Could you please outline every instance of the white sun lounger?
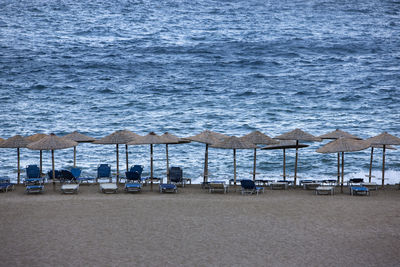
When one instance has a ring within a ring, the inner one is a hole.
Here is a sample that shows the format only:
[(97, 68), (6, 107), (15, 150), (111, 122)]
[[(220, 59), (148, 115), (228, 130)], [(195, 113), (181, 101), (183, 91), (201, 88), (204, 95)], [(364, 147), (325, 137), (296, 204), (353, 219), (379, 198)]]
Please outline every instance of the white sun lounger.
[(101, 192), (106, 193), (117, 193), (118, 188), (117, 184), (113, 183), (102, 183), (101, 182), (100, 187)]
[(334, 195), (334, 187), (332, 186), (318, 186), (315, 190), (315, 194), (317, 195), (326, 194)]
[(78, 193), (79, 185), (80, 184), (63, 184), (61, 187), (61, 189), (62, 193), (67, 194), (71, 194)]

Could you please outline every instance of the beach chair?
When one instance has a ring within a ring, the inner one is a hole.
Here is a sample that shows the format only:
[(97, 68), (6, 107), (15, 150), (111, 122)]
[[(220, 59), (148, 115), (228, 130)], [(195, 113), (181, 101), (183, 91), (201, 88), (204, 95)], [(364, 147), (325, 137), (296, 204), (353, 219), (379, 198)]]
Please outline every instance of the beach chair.
[(88, 184), (90, 181), (94, 182), (96, 178), (92, 177), (80, 177), (80, 176), (82, 172), (80, 168), (71, 168), (70, 172), (71, 172), (77, 182), (77, 183), (81, 184), (86, 183)]
[(326, 194), (327, 195), (334, 195), (334, 186), (318, 186), (315, 190), (315, 194), (318, 195)]
[(28, 178), (30, 179), (26, 179), (24, 183), (25, 183), (25, 192), (29, 194), (30, 193), (42, 193), (44, 190), (44, 182), (42, 178)]
[[(55, 178), (56, 180), (60, 180), (61, 176), (61, 172), (59, 170), (55, 170)], [(54, 179), (53, 178), (53, 171), (51, 170), (47, 172), (47, 175), (50, 180)]]
[(142, 165), (133, 165), (135, 166), (131, 166), (130, 171), (131, 172), (135, 172), (135, 171), (139, 173), (140, 177), (141, 176), (144, 168)]
[(170, 182), (177, 185), (182, 185), (183, 188), (185, 184), (184, 181), (183, 176), (183, 172), (181, 168), (179, 167), (171, 167), (169, 170), (169, 174)]
[(126, 174), (126, 178), (125, 191), (128, 192), (140, 192), (142, 188), (141, 182), (141, 178), (140, 174), (136, 171), (132, 172), (131, 171), (124, 173)]
[(14, 184), (9, 182), (11, 181), (7, 178), (0, 178), (0, 191), (2, 192), (6, 192), (10, 191), (14, 189)]
[(27, 179), (34, 178), (41, 178), (40, 171), (39, 167), (36, 165), (28, 165), (26, 168), (26, 177)]
[(358, 185), (362, 185), (360, 184), (364, 182), (364, 179), (362, 178), (351, 178), (353, 179), (349, 179), (347, 182), (347, 185), (351, 187), (351, 186)]
[(370, 194), (369, 189), (367, 187), (359, 186), (353, 186), (351, 187), (350, 188), (350, 195), (354, 196), (355, 195), (364, 195), (369, 196)]
[(159, 192), (162, 193), (177, 193), (178, 191), (177, 186), (174, 184), (160, 184), (159, 187)]
[(255, 181), (249, 180), (241, 180), (241, 193), (242, 195), (247, 194), (257, 194), (257, 196), (260, 192), (264, 192), (264, 187), (257, 187), (254, 182)]
[(209, 193), (217, 192), (221, 192), (225, 194), (228, 193), (228, 185), (221, 181), (211, 181), (213, 182), (209, 182), (208, 187), (209, 185)]
[(362, 185), (360, 186), (367, 187), (371, 192), (371, 190), (375, 190), (375, 192), (378, 188), (378, 184), (374, 182), (368, 183), (370, 182), (364, 182), (360, 184)]
[(96, 177), (97, 183), (99, 179), (108, 179), (111, 184), (112, 180), (111, 173), (111, 169), (110, 165), (106, 164), (100, 164), (97, 169), (97, 179)]
[(102, 193), (109, 194), (117, 193), (118, 189), (118, 187), (116, 183), (100, 183), (99, 188), (100, 186), (100, 190)]
[(288, 187), (288, 183), (286, 182), (272, 182), (274, 183), (270, 183), (270, 189), (273, 190), (286, 190)]

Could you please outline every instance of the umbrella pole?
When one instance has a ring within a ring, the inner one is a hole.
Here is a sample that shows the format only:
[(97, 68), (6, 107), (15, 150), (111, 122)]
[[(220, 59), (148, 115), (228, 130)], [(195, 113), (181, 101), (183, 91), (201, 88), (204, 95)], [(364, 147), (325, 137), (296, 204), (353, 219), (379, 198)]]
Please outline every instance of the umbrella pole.
[(235, 191), (236, 189), (236, 149), (233, 149), (234, 163), (234, 181)]
[(208, 178), (208, 144), (206, 144), (205, 152), (205, 156), (204, 171), (204, 177), (203, 181), (204, 183), (207, 182)]
[(76, 165), (76, 146), (74, 146), (74, 161), (73, 166), (75, 169)]
[(130, 171), (129, 170), (129, 166), (128, 153), (128, 146), (129, 145), (125, 144), (126, 154), (126, 172)]
[(294, 188), (296, 188), (297, 174), (298, 157), (298, 146), (299, 142), (300, 141), (296, 140), (296, 151), (295, 166), (294, 181)]
[(55, 170), (54, 155), (54, 150), (51, 150), (52, 158), (52, 174), (53, 178), (52, 176), (53, 180), (53, 190), (55, 190)]
[(40, 150), (40, 176), (42, 176), (42, 150)]
[(168, 185), (170, 183), (169, 168), (169, 163), (168, 148), (168, 144), (166, 144), (166, 162), (167, 166), (166, 164), (167, 170), (167, 181)]
[(339, 185), (340, 181), (340, 152), (338, 152), (337, 155), (337, 182)]
[(382, 173), (382, 190), (384, 187), (384, 182), (385, 166), (385, 153), (386, 147), (387, 146), (383, 145), (383, 158)]
[(118, 185), (119, 177), (119, 146), (120, 145), (116, 144), (116, 182)]
[(151, 177), (150, 175), (151, 183), (151, 192), (153, 189), (153, 146), (154, 145), (150, 144), (150, 153), (151, 169)]
[(254, 157), (253, 172), (253, 180), (255, 183), (256, 173), (256, 148), (254, 148)]
[(342, 166), (341, 181), (341, 193), (343, 193), (343, 189), (344, 177), (344, 152), (342, 152), (342, 164), (341, 168)]
[(371, 155), (370, 160), (369, 175), (369, 183), (371, 183), (372, 173), (372, 165), (373, 159), (374, 147), (371, 147)]
[(286, 180), (286, 155), (285, 148), (283, 148), (283, 178), (285, 182)]
[(17, 184), (20, 184), (20, 148), (17, 148)]

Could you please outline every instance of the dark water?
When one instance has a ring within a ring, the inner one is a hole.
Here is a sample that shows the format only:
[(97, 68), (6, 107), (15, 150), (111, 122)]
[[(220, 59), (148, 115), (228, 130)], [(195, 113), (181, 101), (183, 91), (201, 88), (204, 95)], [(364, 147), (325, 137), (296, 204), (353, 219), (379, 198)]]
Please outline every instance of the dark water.
[[(399, 115), (400, 107), (400, 1), (267, 1), (263, 0), (227, 1), (194, 0), (186, 1), (43, 1), (25, 1), (1, 0), (0, 5), (0, 137), (7, 138), (16, 134), (28, 135), (40, 132), (62, 135), (75, 130), (96, 137), (101, 137), (119, 129), (129, 129), (139, 134), (170, 132), (180, 136), (194, 135), (206, 128), (232, 135), (242, 135), (257, 129), (273, 137), (298, 127), (317, 136), (338, 128), (366, 138), (386, 131), (400, 137)], [(314, 150), (323, 144), (318, 143), (300, 152), (299, 177), (335, 177), (336, 155), (320, 155)], [(186, 177), (199, 178), (202, 171), (204, 146), (199, 144), (170, 146), (171, 164), (183, 166)], [(103, 161), (115, 166), (114, 146), (98, 146), (86, 144), (78, 147), (78, 164), (89, 174), (94, 174), (96, 165)], [(278, 178), (281, 173), (282, 152), (259, 151), (258, 163), (260, 177)], [(216, 177), (230, 177), (232, 172), (232, 150), (211, 149), (210, 154), (210, 171)], [(346, 154), (346, 177), (364, 176), (369, 167), (369, 151)], [(0, 175), (15, 177), (16, 151), (2, 148)], [(387, 158), (387, 175), (391, 183), (400, 181), (400, 155), (398, 151), (389, 151)], [(238, 178), (250, 177), (252, 168), (252, 151), (238, 151)], [(148, 146), (130, 147), (130, 164), (144, 164), (148, 170)], [(72, 149), (55, 152), (57, 168), (72, 166)], [(156, 176), (165, 175), (165, 146), (156, 146)], [(22, 166), (38, 162), (38, 153), (22, 149)], [(374, 161), (374, 174), (380, 177), (381, 157), (379, 149)], [(293, 151), (288, 156), (288, 172), (293, 173)], [(50, 168), (49, 153), (45, 153), (46, 168)]]

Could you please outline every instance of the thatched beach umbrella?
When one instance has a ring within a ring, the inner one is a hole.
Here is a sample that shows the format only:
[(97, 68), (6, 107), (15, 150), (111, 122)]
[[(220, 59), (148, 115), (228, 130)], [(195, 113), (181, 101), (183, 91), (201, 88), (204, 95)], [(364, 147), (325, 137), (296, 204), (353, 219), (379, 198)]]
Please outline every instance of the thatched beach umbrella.
[[(32, 143), (38, 141), (44, 137), (48, 135), (40, 133), (39, 133), (25, 137), (26, 140), (30, 143)], [(43, 164), (42, 150), (40, 150), (40, 163), (39, 165), (40, 173), (42, 176), (42, 162)]]
[(166, 147), (166, 159), (167, 177), (167, 182), (170, 183), (169, 170), (169, 164), (168, 145), (171, 144), (175, 144), (190, 143), (190, 141), (176, 136), (167, 132), (166, 132), (160, 137), (164, 138)]
[(215, 148), (232, 149), (233, 149), (234, 167), (234, 184), (236, 187), (236, 150), (239, 149), (252, 149), (257, 148), (257, 146), (240, 138), (233, 136), (229, 137), (224, 139), (224, 140), (211, 145), (211, 147)]
[(19, 185), (20, 181), (20, 148), (25, 148), (28, 144), (29, 143), (25, 138), (20, 135), (16, 135), (14, 136), (9, 138), (0, 143), (0, 147), (5, 148), (17, 148), (17, 173), (18, 171), (17, 178), (17, 182)]
[(342, 160), (341, 181), (341, 192), (343, 192), (344, 174), (344, 152), (351, 152), (360, 151), (365, 149), (369, 147), (371, 145), (367, 142), (362, 140), (358, 140), (349, 138), (341, 138), (327, 144), (319, 149), (315, 152), (322, 153), (337, 153), (341, 152), (342, 154)]
[(207, 182), (208, 176), (208, 146), (221, 141), (228, 137), (228, 136), (223, 134), (207, 130), (204, 131), (194, 136), (183, 138), (191, 141), (203, 143), (206, 145), (205, 150), (204, 175), (203, 182)]
[(297, 176), (298, 155), (298, 145), (299, 141), (320, 141), (322, 140), (310, 134), (305, 132), (300, 129), (296, 129), (294, 130), (278, 136), (273, 138), (275, 139), (284, 140), (292, 140), (296, 141), (296, 157), (295, 161), (294, 180), (294, 186), (296, 186)]
[[(371, 145), (370, 161), (369, 172), (369, 176), (368, 174), (369, 180), (369, 182), (371, 182), (372, 176), (372, 167), (373, 159), (374, 149), (377, 148), (383, 149), (383, 145)], [(398, 150), (394, 147), (389, 145), (386, 145), (385, 148), (387, 149), (394, 150)], [(367, 140), (364, 140), (368, 142), (369, 142), (368, 138)]]
[[(349, 133), (343, 131), (339, 129), (336, 129), (336, 130), (323, 135), (319, 136), (320, 139), (331, 139), (335, 140), (341, 138), (346, 138), (360, 140), (362, 139), (358, 137)], [(337, 183), (341, 182), (340, 181), (340, 153), (337, 153)]]
[(150, 146), (150, 171), (151, 187), (151, 191), (153, 188), (153, 145), (156, 144), (165, 144), (170, 142), (165, 138), (160, 136), (153, 132), (150, 132), (150, 133), (146, 135), (136, 139), (128, 143), (128, 145), (140, 145), (149, 144)]
[[(271, 145), (278, 144), (279, 142), (262, 133), (259, 131), (254, 131), (242, 137), (242, 139), (250, 143), (257, 145)], [(255, 181), (256, 175), (256, 152), (257, 148), (254, 148), (254, 155), (253, 174), (253, 181)]]
[(385, 165), (385, 156), (386, 146), (389, 145), (400, 145), (400, 138), (397, 137), (390, 134), (386, 132), (381, 133), (381, 134), (374, 137), (368, 139), (368, 142), (372, 145), (382, 145), (383, 147), (383, 156), (382, 161), (383, 159), (382, 170), (382, 187), (384, 187), (384, 183)]
[(34, 150), (51, 150), (52, 158), (52, 170), (53, 186), (55, 186), (55, 173), (54, 154), (54, 150), (56, 150), (68, 148), (73, 147), (77, 145), (77, 142), (70, 140), (61, 138), (52, 133), (52, 134), (49, 135), (44, 137), (38, 141), (31, 143), (27, 145), (27, 148)]
[(269, 145), (262, 148), (264, 150), (271, 150), (282, 149), (283, 151), (283, 179), (286, 180), (286, 149), (298, 148), (302, 148), (310, 146), (309, 145), (298, 143), (297, 146), (295, 141), (287, 140), (280, 140), (278, 144), (274, 145)]
[[(90, 143), (95, 141), (95, 139), (94, 138), (80, 133), (76, 131), (73, 132), (62, 137), (62, 138), (72, 140), (78, 143)], [(75, 169), (76, 165), (76, 146), (74, 146), (74, 160), (73, 166)]]
[(141, 136), (134, 133), (128, 130), (119, 130), (107, 136), (97, 140), (92, 143), (95, 144), (107, 144), (116, 145), (116, 179), (118, 184), (119, 178), (119, 145), (121, 144), (125, 144), (126, 152), (126, 168), (128, 172), (128, 144), (129, 142), (141, 137)]

